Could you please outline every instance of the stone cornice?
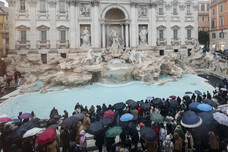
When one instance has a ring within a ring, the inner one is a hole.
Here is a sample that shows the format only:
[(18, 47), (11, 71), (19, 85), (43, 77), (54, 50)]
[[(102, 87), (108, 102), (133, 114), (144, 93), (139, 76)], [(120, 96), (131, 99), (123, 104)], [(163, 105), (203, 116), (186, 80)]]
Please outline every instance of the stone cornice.
[(7, 0), (9, 7), (15, 7), (16, 5), (16, 0)]
[(100, 2), (100, 0), (92, 0), (91, 3), (93, 6), (98, 6)]
[(76, 6), (78, 4), (78, 0), (68, 0), (68, 4), (71, 6)]
[(28, 3), (30, 7), (35, 7), (37, 3), (37, 0), (28, 0)]

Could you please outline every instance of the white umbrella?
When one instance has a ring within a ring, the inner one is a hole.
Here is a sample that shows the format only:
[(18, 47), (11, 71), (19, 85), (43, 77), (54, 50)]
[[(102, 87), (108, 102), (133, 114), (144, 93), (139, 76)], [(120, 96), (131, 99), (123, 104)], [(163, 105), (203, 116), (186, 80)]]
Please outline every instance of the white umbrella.
[(4, 114), (2, 115), (0, 115), (0, 118), (6, 117), (10, 117), (8, 115)]
[(213, 114), (214, 119), (220, 124), (223, 125), (228, 126), (228, 116), (225, 115), (225, 114), (218, 112), (217, 112)]
[(228, 90), (226, 88), (222, 88), (219, 90), (226, 91)]
[(34, 128), (29, 130), (23, 135), (23, 139), (24, 138), (30, 137), (41, 133), (46, 129), (44, 128), (36, 128), (37, 127)]

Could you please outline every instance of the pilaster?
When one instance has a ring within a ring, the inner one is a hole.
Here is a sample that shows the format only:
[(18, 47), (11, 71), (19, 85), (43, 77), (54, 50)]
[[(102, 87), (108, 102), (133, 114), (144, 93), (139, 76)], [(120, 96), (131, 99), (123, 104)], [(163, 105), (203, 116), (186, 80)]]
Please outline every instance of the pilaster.
[(58, 34), (56, 28), (56, 0), (49, 0), (48, 3), (49, 3), (50, 19), (50, 33), (49, 31), (50, 39), (50, 47), (51, 49), (56, 48), (56, 43), (59, 38), (59, 35), (56, 34)]
[(36, 43), (39, 38), (39, 34), (36, 28), (36, 9), (37, 1), (35, 0), (29, 0), (28, 3), (29, 4), (28, 7), (29, 16), (30, 24), (30, 32), (29, 30), (30, 37), (29, 35), (30, 47), (32, 49), (36, 49)]
[(131, 32), (130, 34), (131, 40), (130, 44), (132, 48), (136, 48), (137, 44), (137, 35), (135, 34), (139, 34), (137, 32), (137, 25), (138, 27), (137, 22), (137, 12), (136, 10), (137, 2), (136, 0), (132, 0), (131, 3)]
[(93, 14), (92, 24), (94, 24), (90, 27), (92, 27), (91, 33), (92, 31), (92, 47), (96, 48), (100, 48), (100, 39), (101, 41), (100, 34), (100, 29), (101, 29), (99, 21), (99, 0), (93, 0), (92, 2)]

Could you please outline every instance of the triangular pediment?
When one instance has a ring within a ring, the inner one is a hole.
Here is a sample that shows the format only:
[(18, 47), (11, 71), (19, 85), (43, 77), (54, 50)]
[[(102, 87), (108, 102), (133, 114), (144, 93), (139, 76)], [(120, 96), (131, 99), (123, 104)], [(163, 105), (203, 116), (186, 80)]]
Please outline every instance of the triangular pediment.
[(43, 30), (41, 29), (49, 30), (50, 28), (50, 27), (43, 25), (41, 25), (36, 28), (39, 30)]
[(16, 29), (21, 30), (29, 30), (31, 28), (24, 25), (19, 25), (21, 26), (17, 26)]
[(189, 25), (184, 28), (188, 29), (193, 29), (193, 26)]
[(177, 25), (173, 25), (175, 26), (171, 27), (171, 29), (177, 30), (181, 28)]
[(59, 26), (56, 28), (60, 30), (63, 29), (68, 29), (70, 28), (63, 25), (60, 26)]
[(167, 28), (163, 25), (161, 25), (156, 28), (159, 30), (163, 30)]

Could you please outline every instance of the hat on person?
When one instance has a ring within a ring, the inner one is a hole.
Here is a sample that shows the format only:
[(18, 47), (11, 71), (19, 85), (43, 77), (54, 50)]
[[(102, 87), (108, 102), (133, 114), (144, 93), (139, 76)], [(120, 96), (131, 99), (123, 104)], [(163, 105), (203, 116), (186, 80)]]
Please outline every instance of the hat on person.
[(140, 123), (140, 127), (143, 127), (145, 125), (142, 123)]

